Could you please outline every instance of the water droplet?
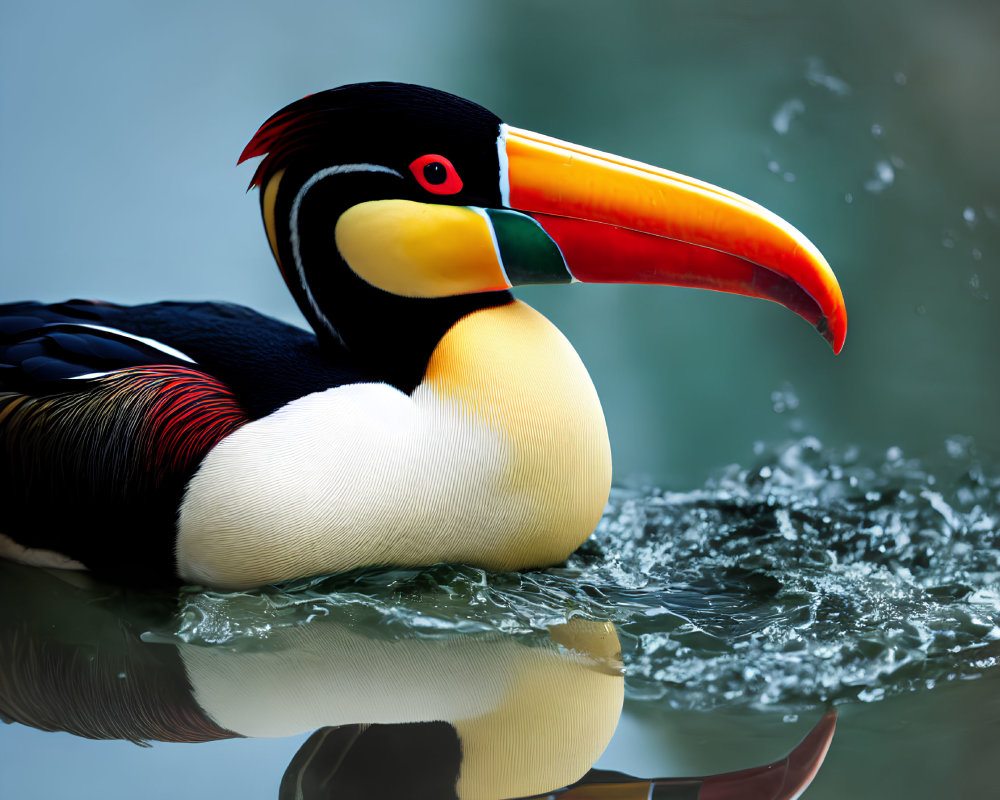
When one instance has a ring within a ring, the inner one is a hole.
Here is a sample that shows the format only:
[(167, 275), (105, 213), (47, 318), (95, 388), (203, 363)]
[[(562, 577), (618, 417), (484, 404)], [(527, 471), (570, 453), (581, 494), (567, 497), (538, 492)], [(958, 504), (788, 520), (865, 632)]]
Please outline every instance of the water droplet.
[(963, 218), (970, 227), (974, 225), (977, 219), (977, 216), (975, 211), (971, 206), (967, 206), (962, 213)]
[(973, 445), (973, 438), (968, 436), (955, 435), (946, 439), (945, 444), (948, 455), (953, 458), (958, 459), (969, 458)]
[(854, 199), (853, 194), (854, 193), (848, 192), (844, 194), (844, 200), (846, 204), (852, 204)]
[(883, 129), (881, 125), (877, 123), (871, 124), (871, 133), (873, 137), (878, 138), (883, 135)]
[(779, 163), (775, 160), (770, 160), (767, 165), (768, 170), (776, 174), (780, 172), (781, 168)]
[(785, 714), (782, 718), (783, 723), (794, 723), (798, 722), (799, 716), (796, 714)]
[(905, 86), (908, 81), (907, 75), (901, 71), (894, 72), (893, 78), (895, 83), (900, 86)]
[(780, 414), (789, 411), (795, 411), (799, 406), (799, 400), (793, 389), (789, 384), (784, 384), (780, 390), (772, 391), (770, 396), (773, 412)]
[(875, 163), (875, 177), (866, 181), (864, 185), (866, 190), (872, 193), (880, 193), (893, 184), (895, 175), (894, 169), (891, 163), (885, 160), (881, 160)]
[(809, 60), (807, 67), (806, 78), (810, 85), (819, 86), (826, 89), (839, 96), (845, 96), (851, 93), (851, 88), (847, 82), (828, 73), (822, 61), (816, 57)]
[(927, 312), (926, 306), (922, 304), (918, 304), (915, 309), (916, 316), (926, 316)]
[(977, 248), (972, 248), (971, 253), (973, 260), (980, 261), (982, 258), (982, 252)]
[(796, 178), (795, 174), (789, 171), (790, 172), (784, 172), (782, 176), (784, 181), (789, 183), (794, 182)]
[(805, 105), (799, 98), (791, 98), (782, 104), (772, 117), (772, 127), (778, 134), (783, 135), (788, 133), (791, 123), (795, 117), (801, 115), (805, 110)]
[(868, 703), (875, 702), (883, 699), (885, 693), (885, 689), (879, 686), (878, 688), (866, 689), (858, 693), (858, 699), (863, 702)]
[(945, 236), (941, 242), (943, 247), (950, 249), (954, 248), (956, 242), (951, 237)]

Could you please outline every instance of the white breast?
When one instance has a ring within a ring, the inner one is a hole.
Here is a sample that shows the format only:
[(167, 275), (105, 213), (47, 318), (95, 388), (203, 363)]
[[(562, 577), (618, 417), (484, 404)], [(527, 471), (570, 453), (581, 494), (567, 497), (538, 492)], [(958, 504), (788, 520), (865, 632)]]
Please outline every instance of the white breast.
[[(302, 397), (270, 416), (244, 426), (214, 448), (190, 483), (180, 512), (177, 557), (183, 579), (229, 589), (258, 585), (281, 579), (376, 564), (419, 565), (451, 560), (501, 569), (548, 564), (563, 558), (589, 534), (604, 507), (610, 480), (610, 454), (602, 414), (589, 378), (567, 342), (576, 364), (555, 366), (536, 359), (526, 375), (514, 340), (496, 341), (493, 316), (480, 311), (453, 327), (436, 350), (425, 381), (409, 396), (385, 384), (353, 384)], [(524, 305), (514, 304), (520, 320), (552, 326)], [(521, 325), (521, 331), (537, 349), (537, 333)], [(517, 363), (516, 378), (504, 374), (505, 362)], [(577, 392), (565, 400), (567, 379)], [(494, 343), (494, 352), (480, 340), (482, 333)], [(580, 373), (586, 378), (581, 398)]]

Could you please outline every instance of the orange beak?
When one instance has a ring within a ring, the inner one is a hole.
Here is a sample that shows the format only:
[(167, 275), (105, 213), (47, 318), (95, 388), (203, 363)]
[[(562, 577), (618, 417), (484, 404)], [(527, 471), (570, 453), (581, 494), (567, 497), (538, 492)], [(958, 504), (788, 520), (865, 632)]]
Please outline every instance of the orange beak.
[(805, 236), (781, 218), (739, 195), (673, 172), (579, 146), (525, 130), (504, 126), (498, 145), (501, 159), (501, 190), (506, 207), (529, 214), (556, 244), (573, 279), (585, 282), (661, 284), (711, 289), (767, 299), (780, 303), (811, 323), (838, 353), (846, 337), (846, 307), (838, 282), (825, 258)]

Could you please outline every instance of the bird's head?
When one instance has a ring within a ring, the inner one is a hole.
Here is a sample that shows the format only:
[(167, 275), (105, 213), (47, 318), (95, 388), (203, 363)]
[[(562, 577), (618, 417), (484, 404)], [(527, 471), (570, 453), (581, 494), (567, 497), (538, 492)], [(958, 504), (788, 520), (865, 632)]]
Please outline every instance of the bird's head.
[(662, 284), (707, 288), (775, 300), (808, 320), (838, 352), (846, 334), (846, 313), (840, 288), (825, 258), (799, 231), (761, 206), (723, 189), (672, 172), (508, 126), (485, 108), (441, 91), (396, 82), (349, 85), (312, 95), (289, 105), (267, 120), (244, 150), (240, 160), (263, 155), (250, 185), (260, 187), (262, 212), (272, 250), (293, 295), (321, 338), (338, 338), (351, 349), (385, 349), (373, 332), (372, 319), (393, 330), (391, 349), (398, 354), (401, 329), (418, 351), (430, 347), (455, 319), (473, 309), (508, 301), (507, 288), (523, 284), (581, 281)]

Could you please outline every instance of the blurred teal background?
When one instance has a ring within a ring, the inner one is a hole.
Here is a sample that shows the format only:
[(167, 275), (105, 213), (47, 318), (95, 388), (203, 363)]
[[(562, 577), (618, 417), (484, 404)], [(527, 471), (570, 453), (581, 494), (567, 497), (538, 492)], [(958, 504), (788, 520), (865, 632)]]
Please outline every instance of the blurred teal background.
[(616, 480), (688, 488), (727, 463), (753, 461), (753, 444), (813, 433), (828, 447), (858, 446), (875, 457), (893, 445), (929, 463), (946, 457), (948, 436), (972, 436), (981, 454), (1000, 454), (1000, 426), (996, 423), (1000, 224), (1000, 101), (1000, 3), (917, 0), (734, 3), (570, 0), (301, 2), (45, 3), (5, 0), (0, 18), (0, 300), (94, 297), (127, 303), (172, 298), (216, 298), (237, 301), (289, 320), (300, 319), (270, 258), (254, 197), (244, 193), (253, 169), (234, 165), (243, 145), (269, 113), (304, 94), (356, 80), (389, 79), (428, 84), (479, 101), (513, 124), (675, 169), (747, 195), (785, 217), (812, 238), (834, 266), (848, 302), (849, 328), (845, 351), (836, 359), (821, 339), (791, 313), (762, 301), (670, 288), (587, 286), (539, 288), (519, 293), (562, 327), (589, 367), (605, 406), (615, 454)]

